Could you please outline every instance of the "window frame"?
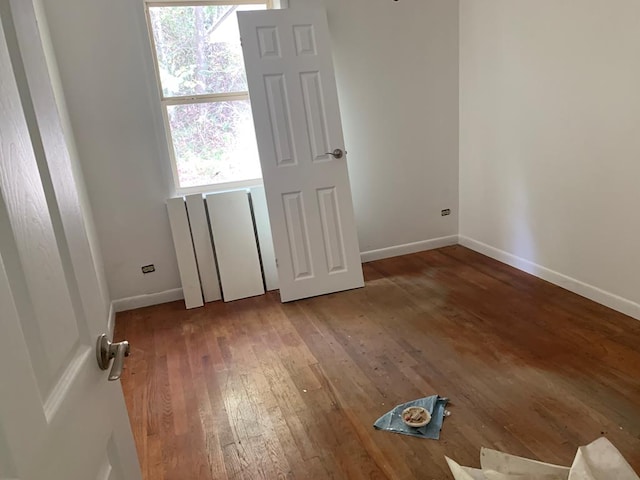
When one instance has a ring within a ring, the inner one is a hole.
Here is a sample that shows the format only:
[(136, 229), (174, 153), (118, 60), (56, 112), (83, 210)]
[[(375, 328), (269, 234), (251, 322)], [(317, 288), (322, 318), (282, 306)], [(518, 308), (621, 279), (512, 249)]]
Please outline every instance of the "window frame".
[(176, 105), (187, 105), (199, 103), (214, 103), (228, 101), (236, 101), (249, 100), (249, 90), (239, 92), (173, 96), (165, 97), (161, 81), (157, 51), (150, 13), (150, 8), (155, 7), (223, 6), (228, 5), (265, 5), (267, 10), (275, 8), (274, 0), (144, 0), (145, 17), (154, 66), (155, 80), (160, 98), (160, 104), (172, 175), (176, 194), (204, 193), (237, 189), (263, 185), (263, 179), (259, 178), (181, 188), (168, 114), (168, 107)]

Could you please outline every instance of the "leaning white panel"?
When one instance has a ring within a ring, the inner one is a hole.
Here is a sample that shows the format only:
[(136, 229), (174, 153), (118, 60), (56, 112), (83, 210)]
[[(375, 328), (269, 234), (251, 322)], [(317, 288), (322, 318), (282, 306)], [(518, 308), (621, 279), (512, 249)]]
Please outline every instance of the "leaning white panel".
[(265, 283), (268, 291), (274, 290), (279, 288), (277, 268), (271, 228), (270, 224), (264, 186), (250, 188), (250, 191), (259, 246)]
[(264, 288), (253, 223), (247, 191), (235, 191), (207, 195), (206, 198), (210, 219), (222, 288), (223, 301), (231, 301), (263, 294)]
[(203, 306), (204, 304), (195, 256), (187, 214), (185, 202), (182, 197), (168, 199), (167, 206), (174, 244), (177, 257), (186, 308), (188, 309)]
[(219, 281), (218, 274), (204, 201), (202, 194), (193, 194), (185, 197), (189, 221), (201, 284), (205, 302), (210, 302), (222, 299)]

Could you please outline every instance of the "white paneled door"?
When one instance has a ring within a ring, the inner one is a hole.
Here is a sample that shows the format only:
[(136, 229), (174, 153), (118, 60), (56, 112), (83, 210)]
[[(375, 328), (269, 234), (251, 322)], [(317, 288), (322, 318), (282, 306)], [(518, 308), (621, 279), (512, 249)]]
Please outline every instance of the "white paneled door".
[(277, 262), (281, 300), (288, 301), (364, 286), (348, 173), (326, 15), (324, 10), (290, 9), (238, 13), (247, 76)]
[(104, 290), (94, 262), (83, 210), (85, 206), (79, 194), (62, 127), (46, 62), (41, 33), (42, 17), (37, 17), (32, 0), (0, 0), (0, 383), (0, 479), (39, 480), (135, 480), (141, 478), (121, 388), (118, 382), (107, 382), (107, 373), (98, 368), (96, 356), (96, 337), (107, 330), (108, 314)]

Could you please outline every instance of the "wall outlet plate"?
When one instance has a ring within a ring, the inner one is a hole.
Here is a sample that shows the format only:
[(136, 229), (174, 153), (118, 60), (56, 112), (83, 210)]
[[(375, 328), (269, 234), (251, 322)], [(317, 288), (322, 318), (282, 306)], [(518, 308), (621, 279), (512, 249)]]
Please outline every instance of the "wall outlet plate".
[(451, 210), (449, 209), (443, 209), (441, 212), (441, 216), (447, 216), (451, 214)]
[(155, 266), (152, 264), (144, 266), (141, 267), (141, 269), (143, 274), (146, 274), (155, 272)]

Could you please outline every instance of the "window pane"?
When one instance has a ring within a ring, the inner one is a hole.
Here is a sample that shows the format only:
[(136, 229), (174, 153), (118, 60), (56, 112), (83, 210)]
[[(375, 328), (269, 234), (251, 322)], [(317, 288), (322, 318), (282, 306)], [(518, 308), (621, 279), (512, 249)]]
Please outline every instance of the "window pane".
[(167, 109), (180, 187), (189, 187), (261, 178), (261, 172), (250, 104), (248, 100), (168, 106)]
[(247, 87), (236, 12), (247, 10), (265, 10), (267, 5), (211, 5), (207, 6), (163, 7), (149, 7), (151, 25), (154, 37), (163, 93), (165, 97), (246, 91)]

